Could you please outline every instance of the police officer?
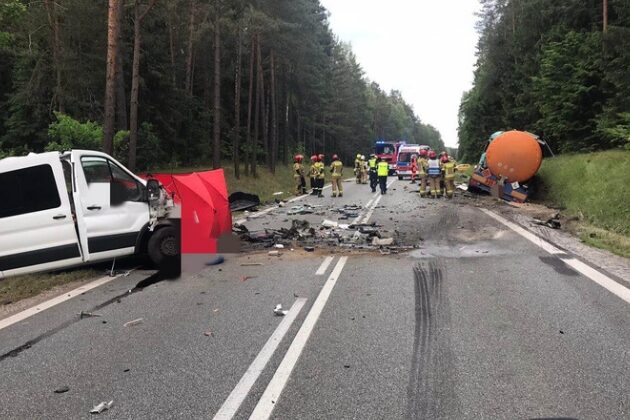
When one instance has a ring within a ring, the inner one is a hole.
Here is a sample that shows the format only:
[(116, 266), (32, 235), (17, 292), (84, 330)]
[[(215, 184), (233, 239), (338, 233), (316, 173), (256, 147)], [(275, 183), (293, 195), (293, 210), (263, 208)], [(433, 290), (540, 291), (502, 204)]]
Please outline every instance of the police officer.
[(381, 194), (386, 194), (387, 190), (387, 181), (389, 173), (389, 165), (387, 161), (377, 158), (377, 172), (378, 180), (381, 192)]
[(369, 159), (368, 162), (368, 166), (370, 186), (372, 192), (376, 192), (376, 188), (378, 180), (377, 177), (377, 159), (375, 154), (371, 154)]
[(343, 195), (342, 174), (343, 176), (343, 164), (335, 153), (332, 157), (332, 162), (330, 166), (330, 169), (332, 181), (332, 197), (342, 197)]
[(293, 174), (294, 178), (295, 188), (295, 194), (297, 195), (302, 194), (306, 194), (306, 184), (304, 175), (303, 158), (304, 157), (300, 154), (294, 156)]

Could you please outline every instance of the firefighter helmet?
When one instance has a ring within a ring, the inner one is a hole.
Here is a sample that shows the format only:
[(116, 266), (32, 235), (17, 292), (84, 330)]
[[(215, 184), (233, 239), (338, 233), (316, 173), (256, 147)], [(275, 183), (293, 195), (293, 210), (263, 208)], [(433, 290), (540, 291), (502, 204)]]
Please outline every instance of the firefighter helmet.
[(428, 157), (431, 159), (435, 159), (437, 156), (436, 152), (432, 150), (428, 152)]

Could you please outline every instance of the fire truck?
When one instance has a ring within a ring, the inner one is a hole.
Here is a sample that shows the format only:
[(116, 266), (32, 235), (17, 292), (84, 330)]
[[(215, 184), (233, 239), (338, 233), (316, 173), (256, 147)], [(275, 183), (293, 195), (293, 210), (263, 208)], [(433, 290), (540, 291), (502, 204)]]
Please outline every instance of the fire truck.
[(394, 175), (396, 171), (396, 165), (398, 152), (401, 146), (405, 144), (405, 142), (394, 142), (382, 140), (378, 140), (375, 144), (375, 153), (377, 157), (384, 161), (388, 162), (389, 168), (389, 175)]

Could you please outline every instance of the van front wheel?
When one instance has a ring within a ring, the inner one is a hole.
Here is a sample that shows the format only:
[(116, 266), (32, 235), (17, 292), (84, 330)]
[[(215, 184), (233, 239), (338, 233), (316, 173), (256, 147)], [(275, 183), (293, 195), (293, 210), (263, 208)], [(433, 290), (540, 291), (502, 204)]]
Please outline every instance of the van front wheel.
[(148, 242), (148, 253), (153, 263), (160, 269), (168, 267), (177, 263), (180, 255), (180, 242), (179, 235), (175, 228), (171, 226), (167, 226), (159, 229), (151, 236)]

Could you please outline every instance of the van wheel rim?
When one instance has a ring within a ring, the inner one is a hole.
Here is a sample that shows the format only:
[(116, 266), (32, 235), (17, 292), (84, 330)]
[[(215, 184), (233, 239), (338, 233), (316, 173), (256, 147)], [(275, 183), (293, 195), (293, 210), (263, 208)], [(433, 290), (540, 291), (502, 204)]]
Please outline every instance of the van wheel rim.
[(163, 254), (167, 256), (176, 256), (177, 254), (177, 250), (176, 239), (174, 236), (165, 237), (161, 244), (160, 249), (162, 253)]

